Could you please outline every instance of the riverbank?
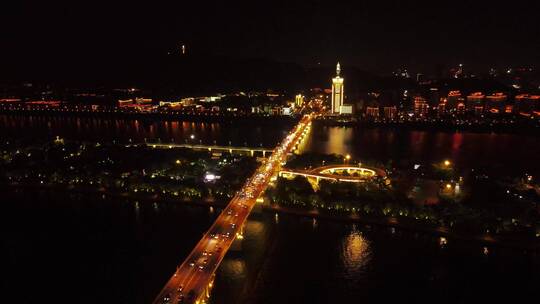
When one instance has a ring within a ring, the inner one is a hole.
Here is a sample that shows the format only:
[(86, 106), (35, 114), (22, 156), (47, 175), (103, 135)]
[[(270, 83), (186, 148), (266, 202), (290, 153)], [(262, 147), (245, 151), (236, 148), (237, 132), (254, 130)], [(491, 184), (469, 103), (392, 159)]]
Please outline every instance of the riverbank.
[(188, 197), (176, 198), (166, 198), (159, 195), (151, 195), (137, 194), (126, 192), (113, 192), (102, 189), (97, 189), (77, 187), (69, 187), (46, 185), (32, 185), (11, 184), (0, 186), (1, 187), (13, 189), (24, 189), (49, 191), (66, 194), (84, 194), (103, 195), (110, 198), (125, 199), (149, 203), (165, 203), (172, 204), (181, 203), (195, 206), (210, 207), (223, 208), (230, 202), (227, 200), (223, 200), (211, 198), (197, 199), (192, 199)]
[(348, 127), (370, 129), (382, 128), (386, 129), (395, 130), (433, 131), (444, 132), (496, 133), (507, 134), (540, 135), (540, 119), (526, 119), (510, 120), (513, 122), (491, 121), (478, 122), (477, 120), (455, 122), (451, 121), (381, 121), (378, 122), (363, 120), (347, 120), (325, 119), (319, 119), (314, 122), (325, 126)]
[(540, 248), (540, 243), (539, 239), (502, 239), (496, 236), (490, 234), (478, 235), (468, 235), (458, 234), (449, 230), (445, 227), (428, 227), (424, 225), (411, 223), (407, 223), (405, 219), (401, 219), (394, 217), (386, 217), (376, 218), (357, 215), (338, 215), (325, 213), (314, 210), (303, 210), (295, 208), (285, 207), (274, 204), (265, 204), (262, 209), (269, 212), (276, 212), (296, 215), (297, 216), (334, 221), (353, 223), (359, 223), (369, 225), (373, 225), (396, 228), (402, 230), (425, 233), (441, 237), (446, 237), (463, 241), (477, 242), (485, 245), (505, 247), (519, 249), (531, 250), (537, 253)]
[[(316, 210), (303, 210), (296, 208), (286, 207), (275, 204), (263, 204), (261, 209), (265, 212), (273, 212), (284, 213), (304, 217), (333, 221), (351, 223), (357, 223), (387, 227), (403, 230), (430, 234), (435, 236), (466, 241), (476, 242), (485, 245), (505, 247), (519, 249), (531, 250), (537, 253), (540, 248), (540, 243), (539, 239), (511, 239), (498, 237), (491, 234), (477, 235), (465, 235), (456, 233), (449, 230), (445, 227), (430, 227), (394, 217), (369, 217), (357, 215), (346, 215), (330, 214)], [(12, 189), (24, 189), (41, 190), (64, 193), (93, 194), (99, 194), (108, 196), (112, 198), (120, 198), (149, 203), (184, 204), (203, 207), (207, 207), (224, 208), (230, 201), (210, 198), (198, 199), (194, 200), (186, 197), (182, 198), (167, 198), (156, 195), (151, 196), (131, 193), (127, 192), (117, 193), (108, 191), (77, 187), (69, 188), (58, 186), (9, 184), (11, 185), (3, 185)]]

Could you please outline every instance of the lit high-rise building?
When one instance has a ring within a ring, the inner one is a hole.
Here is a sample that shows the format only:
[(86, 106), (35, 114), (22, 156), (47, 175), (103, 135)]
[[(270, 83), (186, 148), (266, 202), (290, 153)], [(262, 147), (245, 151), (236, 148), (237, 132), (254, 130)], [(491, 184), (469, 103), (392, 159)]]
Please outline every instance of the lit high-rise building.
[(414, 98), (414, 112), (416, 116), (423, 117), (427, 116), (429, 108), (429, 107), (428, 103), (425, 98), (418, 96)]
[(389, 120), (391, 121), (396, 119), (397, 117), (397, 110), (396, 106), (393, 106), (389, 107), (384, 107), (383, 112), (384, 110), (384, 115), (385, 119)]
[(301, 94), (297, 94), (295, 97), (295, 102), (296, 106), (301, 107), (303, 105), (304, 101), (304, 96)]
[(485, 102), (485, 95), (481, 92), (475, 92), (467, 96), (466, 101), (466, 109), (470, 111), (474, 111), (476, 115), (477, 114), (481, 114), (484, 110)]
[(446, 111), (454, 111), (462, 98), (461, 92), (458, 90), (454, 90), (456, 91), (450, 91), (448, 94), (446, 105)]
[(366, 117), (373, 118), (375, 119), (379, 118), (380, 112), (380, 110), (378, 106), (368, 106), (366, 109)]
[(332, 92), (331, 107), (332, 113), (338, 113), (340, 112), (340, 108), (343, 104), (344, 98), (344, 80), (340, 75), (340, 71), (341, 71), (339, 62), (338, 61), (336, 68), (336, 75), (337, 76), (332, 79)]
[(446, 114), (447, 110), (447, 98), (440, 98), (439, 103), (437, 106), (437, 112), (439, 116)]
[(505, 108), (507, 99), (507, 95), (503, 93), (498, 92), (485, 97), (487, 98), (486, 106), (486, 110), (492, 113), (501, 113), (505, 112)]
[(540, 116), (540, 95), (520, 94), (515, 97), (515, 108), (516, 106), (515, 112), (516, 112), (523, 116), (531, 116), (531, 114), (535, 114), (536, 116)]

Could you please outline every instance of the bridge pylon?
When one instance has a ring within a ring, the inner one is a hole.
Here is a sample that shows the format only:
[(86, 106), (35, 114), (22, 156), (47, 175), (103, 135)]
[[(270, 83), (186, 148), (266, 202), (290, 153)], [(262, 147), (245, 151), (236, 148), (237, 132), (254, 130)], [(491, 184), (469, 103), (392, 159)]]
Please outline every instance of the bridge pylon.
[(257, 197), (256, 203), (253, 207), (251, 213), (254, 214), (258, 214), (262, 213), (262, 208), (264, 201), (264, 197), (262, 196), (258, 198)]
[(196, 299), (195, 304), (205, 304), (209, 303), (209, 299), (211, 295), (211, 292), (213, 288), (215, 279), (215, 273), (213, 273), (210, 280), (199, 297)]
[(238, 252), (242, 251), (242, 244), (244, 237), (244, 233), (245, 223), (239, 227), (239, 229), (236, 234), (235, 237), (234, 241), (233, 241), (229, 250), (234, 252)]

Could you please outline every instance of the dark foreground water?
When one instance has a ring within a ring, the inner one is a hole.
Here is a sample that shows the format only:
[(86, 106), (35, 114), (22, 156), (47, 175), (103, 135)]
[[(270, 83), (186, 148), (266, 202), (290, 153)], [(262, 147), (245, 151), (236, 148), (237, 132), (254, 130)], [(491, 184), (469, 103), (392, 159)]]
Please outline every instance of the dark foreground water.
[[(243, 250), (230, 252), (219, 269), (212, 297), (212, 303), (386, 303), (392, 301), (407, 303), (473, 303), (504, 300), (519, 303), (534, 295), (539, 282), (539, 261), (534, 254), (523, 251), (489, 247), (487, 256), (480, 245), (450, 240), (444, 248), (439, 245), (439, 239), (433, 236), (383, 228), (326, 221), (317, 221), (295, 216), (278, 215), (268, 212), (255, 212), (247, 224)], [(4, 190), (0, 220), (2, 251), (2, 280), (3, 298), (20, 303), (150, 303), (180, 261), (186, 256), (219, 211), (203, 207), (147, 203), (79, 195), (8, 191)]]
[(487, 248), (488, 254), (484, 254), (482, 246), (450, 240), (444, 248), (439, 245), (439, 239), (429, 235), (401, 232), (386, 228), (321, 221), (314, 225), (312, 220), (280, 216), (272, 253), (265, 263), (256, 286), (252, 294), (251, 303), (486, 303), (499, 303), (504, 300), (515, 303), (523, 302), (535, 293), (539, 282), (538, 262), (534, 256), (520, 251), (506, 250), (499, 248)]

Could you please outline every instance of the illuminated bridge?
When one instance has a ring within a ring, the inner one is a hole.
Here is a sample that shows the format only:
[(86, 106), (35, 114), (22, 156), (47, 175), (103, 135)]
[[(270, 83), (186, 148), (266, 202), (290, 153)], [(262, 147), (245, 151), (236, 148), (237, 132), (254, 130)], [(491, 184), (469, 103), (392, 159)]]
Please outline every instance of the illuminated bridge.
[(209, 297), (216, 271), (222, 260), (234, 241), (239, 242), (243, 237), (243, 227), (251, 211), (260, 195), (264, 192), (272, 177), (276, 176), (285, 162), (288, 154), (296, 149), (301, 141), (309, 132), (314, 113), (303, 117), (300, 121), (281, 143), (272, 151), (272, 155), (263, 161), (262, 165), (257, 169), (253, 176), (249, 178), (237, 194), (225, 208), (189, 255), (176, 270), (154, 301), (155, 304), (172, 303), (206, 303)]
[(151, 143), (145, 145), (155, 148), (167, 149), (178, 148), (184, 148), (202, 151), (216, 152), (220, 152), (237, 153), (251, 155), (249, 156), (261, 155), (265, 157), (273, 152), (273, 150), (264, 148), (246, 147), (223, 146), (217, 145), (188, 144), (158, 143)]

